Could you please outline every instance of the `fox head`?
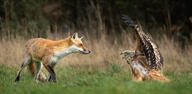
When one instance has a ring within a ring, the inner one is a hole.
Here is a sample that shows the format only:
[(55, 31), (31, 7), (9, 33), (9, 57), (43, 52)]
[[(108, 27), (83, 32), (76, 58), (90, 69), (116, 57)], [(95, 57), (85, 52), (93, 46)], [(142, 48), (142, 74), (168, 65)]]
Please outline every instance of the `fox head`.
[(78, 33), (74, 33), (71, 37), (71, 40), (73, 44), (72, 47), (73, 51), (76, 52), (84, 54), (89, 54), (91, 51), (86, 48), (83, 43), (82, 40), (83, 37), (79, 38), (78, 35)]

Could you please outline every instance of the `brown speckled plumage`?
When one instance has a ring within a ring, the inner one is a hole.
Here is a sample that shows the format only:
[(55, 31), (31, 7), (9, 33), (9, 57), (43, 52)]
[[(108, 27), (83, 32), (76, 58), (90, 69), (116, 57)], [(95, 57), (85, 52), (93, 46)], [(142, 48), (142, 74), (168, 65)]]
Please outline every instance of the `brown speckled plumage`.
[(166, 81), (170, 81), (169, 79), (164, 76), (161, 72), (161, 70), (163, 66), (163, 58), (157, 46), (151, 37), (143, 32), (141, 25), (137, 24), (128, 17), (129, 16), (123, 15), (123, 19), (124, 19), (126, 23), (128, 23), (129, 26), (134, 28), (135, 29), (135, 33), (137, 41), (137, 47), (135, 51), (134, 51), (127, 50), (121, 53), (124, 54), (124, 57), (128, 64), (129, 64), (132, 74), (133, 80), (137, 81), (148, 80), (157, 80)]
[(135, 30), (135, 32), (137, 40), (137, 48), (136, 50), (141, 52), (142, 54), (143, 52), (146, 57), (148, 62), (147, 62), (151, 69), (160, 70), (162, 69), (163, 65), (163, 58), (159, 50), (159, 49), (156, 44), (153, 40), (152, 37), (149, 36), (143, 32), (141, 25), (137, 24), (131, 20), (128, 16), (124, 15), (123, 18), (125, 21), (125, 22), (129, 24), (129, 26), (133, 27)]

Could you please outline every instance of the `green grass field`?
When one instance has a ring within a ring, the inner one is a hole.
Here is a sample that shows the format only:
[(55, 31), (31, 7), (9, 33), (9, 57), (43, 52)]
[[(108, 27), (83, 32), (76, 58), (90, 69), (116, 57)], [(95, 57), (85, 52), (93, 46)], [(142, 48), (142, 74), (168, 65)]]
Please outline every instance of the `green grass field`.
[(168, 83), (156, 81), (136, 82), (132, 81), (130, 72), (122, 70), (121, 66), (112, 64), (112, 65), (107, 68), (103, 70), (96, 69), (92, 68), (84, 68), (66, 67), (62, 68), (60, 67), (56, 68), (57, 82), (58, 83), (48, 82), (44, 83), (40, 82), (37, 84), (31, 76), (27, 70), (24, 70), (19, 83), (14, 83), (14, 81), (18, 67), (9, 67), (5, 65), (0, 65), (0, 94), (56, 94), (60, 93), (67, 94), (102, 94), (129, 94), (127, 93), (134, 94), (166, 94), (164, 93), (171, 94), (191, 94), (192, 90), (192, 78), (191, 74), (187, 73), (184, 73), (176, 74), (172, 72), (166, 72), (164, 74), (173, 81)]

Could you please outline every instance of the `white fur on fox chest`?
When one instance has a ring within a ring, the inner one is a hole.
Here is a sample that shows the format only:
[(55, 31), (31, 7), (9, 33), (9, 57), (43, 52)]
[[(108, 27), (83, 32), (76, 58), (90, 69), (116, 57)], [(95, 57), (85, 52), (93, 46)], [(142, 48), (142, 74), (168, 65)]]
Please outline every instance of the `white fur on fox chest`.
[(55, 48), (54, 52), (54, 56), (52, 57), (51, 58), (49, 64), (53, 65), (57, 64), (59, 60), (63, 58), (63, 57), (68, 55), (72, 53), (76, 53), (80, 51), (83, 51), (83, 49), (76, 46), (77, 45), (73, 45), (68, 48), (64, 48), (60, 50), (56, 50)]
[(144, 75), (146, 75), (148, 71), (147, 69), (140, 64), (134, 61), (132, 63), (132, 67), (137, 69), (138, 71)]

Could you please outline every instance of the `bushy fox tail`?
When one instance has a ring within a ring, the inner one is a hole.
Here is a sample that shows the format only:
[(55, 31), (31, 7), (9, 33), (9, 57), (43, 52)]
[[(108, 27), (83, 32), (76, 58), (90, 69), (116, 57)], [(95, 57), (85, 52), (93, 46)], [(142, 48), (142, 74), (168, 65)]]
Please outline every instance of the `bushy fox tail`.
[[(29, 72), (31, 73), (33, 77), (35, 76), (36, 66), (34, 62), (30, 62), (32, 63), (29, 63), (28, 68)], [(39, 76), (39, 80), (43, 82), (47, 81), (46, 80), (46, 77), (44, 73), (41, 71), (40, 70)]]
[(150, 72), (149, 73), (149, 74), (153, 81), (154, 80), (158, 80), (168, 82), (172, 81), (166, 77), (159, 71), (152, 71)]

